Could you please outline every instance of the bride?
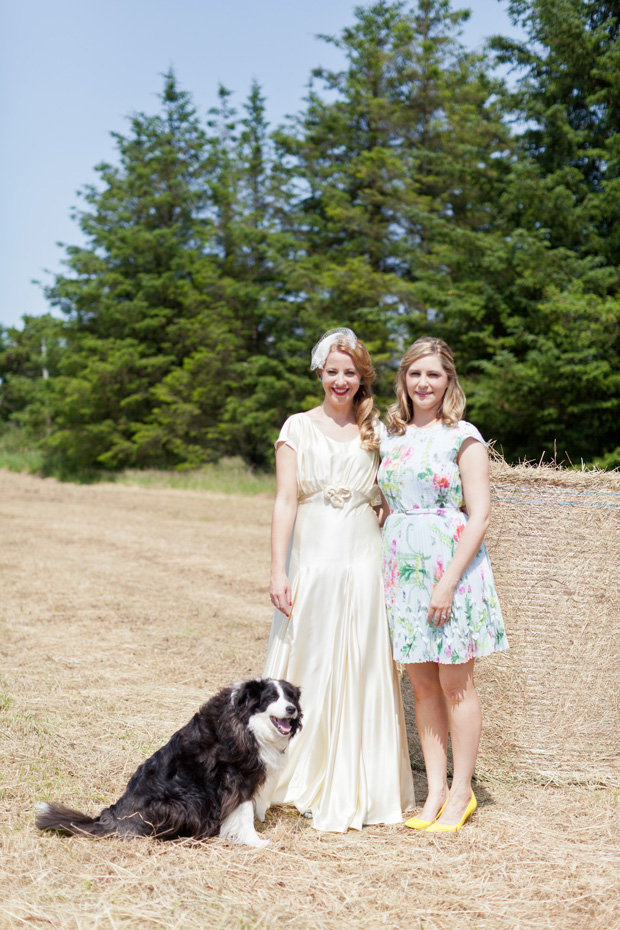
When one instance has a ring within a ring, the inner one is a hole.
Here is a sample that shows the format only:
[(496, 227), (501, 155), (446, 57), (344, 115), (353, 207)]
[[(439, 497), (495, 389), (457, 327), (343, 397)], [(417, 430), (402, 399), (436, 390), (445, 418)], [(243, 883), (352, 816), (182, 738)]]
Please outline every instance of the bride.
[(312, 818), (317, 830), (339, 832), (369, 824), (402, 822), (402, 811), (413, 806), (414, 795), (399, 686), (392, 656), (383, 595), (380, 528), (372, 505), (377, 491), (378, 441), (373, 424), (377, 416), (371, 391), (374, 372), (368, 350), (349, 328), (328, 331), (313, 349), (311, 367), (318, 373), (324, 394), (323, 403), (309, 411), (295, 414), (285, 421), (276, 444), (277, 489), (272, 522), (272, 557), (270, 595), (275, 610), (263, 675), (288, 680), (301, 687), (304, 728), (290, 745), (288, 762), (270, 802), (292, 804)]

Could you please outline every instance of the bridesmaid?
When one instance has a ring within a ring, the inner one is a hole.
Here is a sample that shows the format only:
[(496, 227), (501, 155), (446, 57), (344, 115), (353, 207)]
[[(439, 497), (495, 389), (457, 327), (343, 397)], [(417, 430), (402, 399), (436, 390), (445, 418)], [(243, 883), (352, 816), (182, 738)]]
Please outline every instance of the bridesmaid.
[[(481, 710), (474, 683), (474, 660), (508, 647), (484, 537), (489, 522), (490, 506), (489, 466), (485, 443), (476, 427), (461, 418), (466, 404), (449, 347), (440, 339), (425, 338), (417, 340), (405, 353), (395, 380), (397, 400), (388, 410), (388, 429), (382, 433), (379, 484), (391, 510), (383, 529), (383, 551), (386, 597), (394, 657), (405, 665), (413, 687), (417, 725), (428, 777), (428, 796), (420, 815), (406, 822), (409, 827), (435, 832), (458, 832), (477, 806), (471, 785), (482, 726)], [(454, 773), (450, 790), (447, 783), (447, 733), (451, 733)]]
[(270, 596), (275, 609), (264, 674), (301, 685), (304, 728), (290, 746), (288, 763), (271, 801), (293, 805), (311, 817), (318, 830), (339, 832), (369, 824), (402, 822), (402, 811), (413, 806), (413, 787), (399, 686), (391, 653), (382, 585), (380, 528), (372, 505), (377, 491), (378, 439), (373, 426), (377, 413), (370, 388), (375, 375), (367, 349), (349, 328), (328, 331), (312, 351), (311, 368), (317, 372), (323, 393), (322, 402), (310, 411), (294, 414), (284, 424), (276, 444), (277, 489), (272, 522), (272, 556)]

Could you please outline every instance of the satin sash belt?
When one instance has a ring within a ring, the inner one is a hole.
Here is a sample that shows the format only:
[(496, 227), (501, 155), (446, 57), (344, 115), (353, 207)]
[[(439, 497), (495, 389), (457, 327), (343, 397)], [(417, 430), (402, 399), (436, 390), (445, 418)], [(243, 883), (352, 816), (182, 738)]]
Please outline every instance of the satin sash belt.
[(450, 508), (442, 508), (432, 509), (416, 508), (409, 510), (399, 511), (390, 511), (390, 515), (405, 515), (409, 516), (424, 515), (430, 515), (448, 516), (458, 514), (464, 515), (462, 511), (451, 506)]
[(370, 505), (373, 497), (356, 490), (352, 490), (348, 488), (329, 485), (316, 491), (301, 495), (298, 499), (298, 505), (304, 504), (322, 499), (336, 509), (342, 509), (346, 504), (354, 507), (366, 504)]

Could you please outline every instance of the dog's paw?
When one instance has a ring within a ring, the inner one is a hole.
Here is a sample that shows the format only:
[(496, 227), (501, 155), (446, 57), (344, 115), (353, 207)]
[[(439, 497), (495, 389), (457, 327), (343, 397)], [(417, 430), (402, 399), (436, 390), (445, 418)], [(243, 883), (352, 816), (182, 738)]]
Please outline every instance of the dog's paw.
[(253, 846), (255, 848), (264, 848), (271, 845), (271, 841), (267, 839), (262, 838), (257, 835), (256, 839), (252, 841), (249, 845)]
[(261, 823), (265, 823), (266, 812), (266, 808), (257, 806), (256, 808), (255, 815), (256, 819)]

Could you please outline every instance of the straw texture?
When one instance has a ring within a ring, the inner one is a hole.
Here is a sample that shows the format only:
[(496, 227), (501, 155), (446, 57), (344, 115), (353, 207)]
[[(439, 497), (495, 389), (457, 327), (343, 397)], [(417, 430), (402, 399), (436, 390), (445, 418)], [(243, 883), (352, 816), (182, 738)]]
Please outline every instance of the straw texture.
[[(484, 740), (475, 788), (479, 809), (460, 833), (438, 837), (396, 826), (377, 826), (343, 834), (321, 834), (289, 808), (274, 808), (258, 830), (273, 842), (265, 851), (230, 846), (217, 839), (200, 844), (66, 838), (39, 834), (32, 822), (34, 801), (54, 799), (93, 813), (118, 798), (134, 768), (189, 719), (201, 701), (235, 679), (261, 673), (273, 611), (267, 593), (271, 498), (113, 485), (79, 486), (0, 471), (0, 523), (3, 532), (0, 615), (0, 930), (375, 930), (609, 930), (620, 926), (620, 789), (585, 785), (556, 787), (531, 774), (540, 757), (525, 754), (527, 733), (545, 747), (545, 726), (529, 727), (514, 718), (525, 661), (517, 626), (507, 586), (502, 590), (513, 646), (505, 668), (493, 658), (478, 663), (485, 714)], [(529, 706), (543, 716), (551, 710), (530, 678)], [(570, 696), (574, 683), (557, 668), (559, 693)], [(596, 681), (602, 704), (613, 692), (609, 681)], [(416, 795), (421, 803), (427, 790), (423, 776), (416, 772)], [(501, 529), (501, 504), (495, 504), (493, 540)], [(546, 643), (546, 625), (535, 628), (541, 650)], [(503, 583), (500, 551), (494, 551), (497, 575)], [(574, 719), (572, 735), (579, 746), (583, 733)], [(528, 565), (519, 564), (520, 579), (528, 579)], [(611, 743), (606, 730), (600, 746)]]

